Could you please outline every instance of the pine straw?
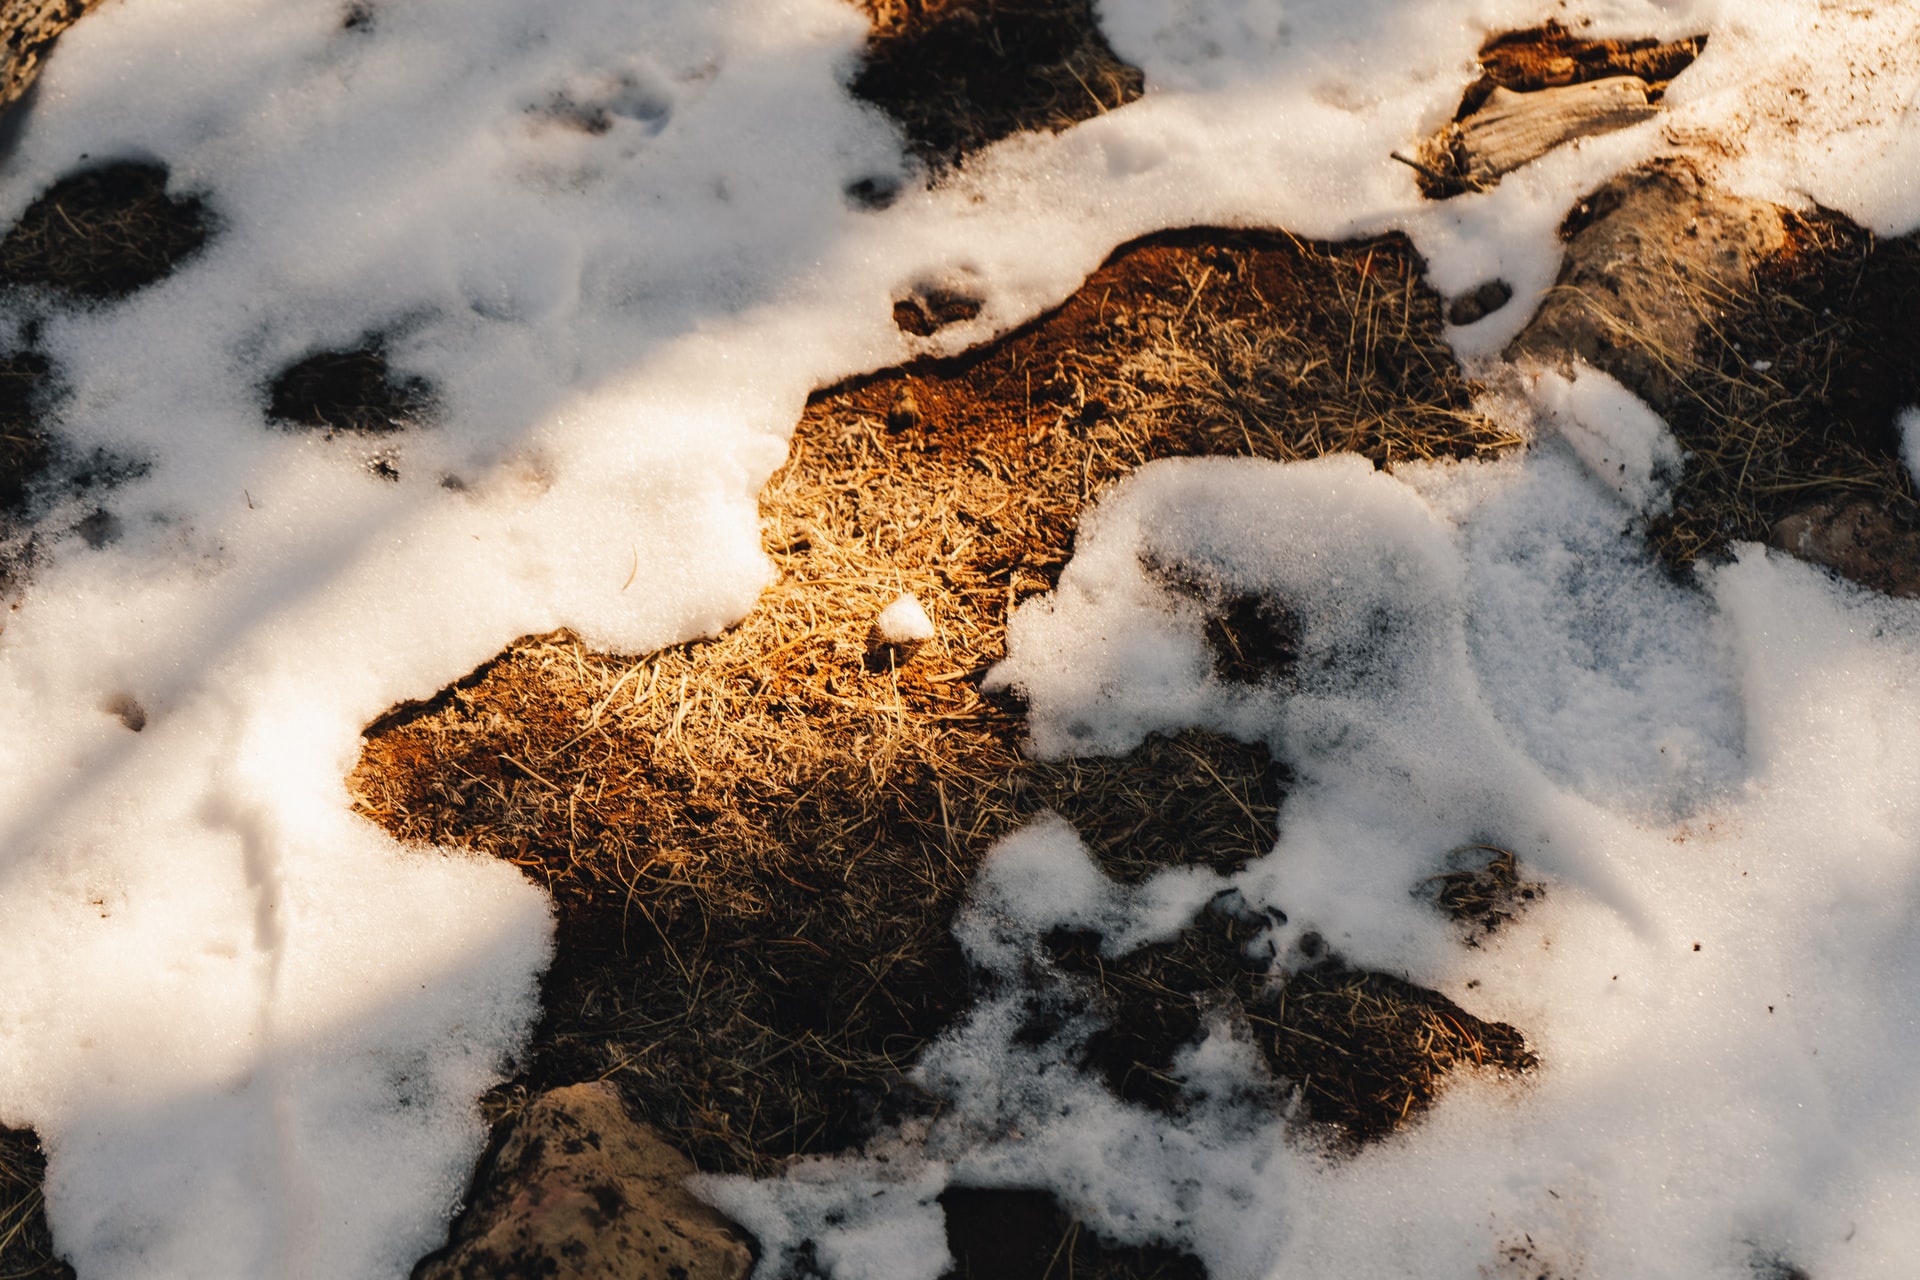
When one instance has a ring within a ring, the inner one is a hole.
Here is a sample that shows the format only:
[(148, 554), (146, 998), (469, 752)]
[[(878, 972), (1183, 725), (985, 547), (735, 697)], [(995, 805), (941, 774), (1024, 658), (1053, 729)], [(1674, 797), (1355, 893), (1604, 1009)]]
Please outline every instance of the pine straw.
[(168, 170), (162, 165), (138, 162), (120, 162), (75, 172), (57, 182), (32, 203), (0, 243), (0, 284), (47, 287), (90, 299), (118, 298), (166, 277), (178, 263), (199, 249), (210, 232), (208, 211), (197, 197), (167, 195)]
[(46, 1159), (33, 1132), (0, 1127), (0, 1280), (72, 1280), (73, 1270), (56, 1257), (44, 1210), (42, 1191)]
[(900, 124), (911, 150), (936, 170), (961, 163), (967, 154), (1020, 131), (1058, 131), (1137, 99), (1145, 91), (1143, 74), (1116, 57), (1095, 22), (1091, 0), (860, 0), (874, 23), (862, 66), (850, 87), (854, 95), (883, 109)]
[(1788, 221), (1793, 235), (1788, 250), (1760, 267), (1750, 296), (1713, 295), (1697, 280), (1674, 274), (1675, 289), (1683, 292), (1702, 322), (1693, 351), (1664, 348), (1602, 306), (1594, 309), (1616, 329), (1618, 345), (1632, 344), (1653, 356), (1680, 394), (1666, 416), (1687, 458), (1671, 515), (1651, 522), (1650, 537), (1663, 558), (1674, 567), (1722, 557), (1733, 540), (1765, 541), (1780, 519), (1822, 498), (1868, 498), (1906, 528), (1920, 527), (1920, 503), (1901, 457), (1895, 414), (1920, 400), (1920, 338), (1910, 320), (1920, 306), (1920, 239), (1879, 240), (1839, 215), (1817, 211)]
[[(1151, 457), (1208, 452), (1294, 458), (1353, 448), (1377, 460), (1483, 454), (1516, 441), (1469, 410), (1470, 391), (1439, 341), (1439, 306), (1404, 238), (1331, 246), (1250, 233), (1188, 231), (1126, 246), (1056, 313), (962, 360), (920, 362), (817, 395), (762, 500), (765, 541), (780, 577), (745, 621), (722, 635), (635, 659), (589, 652), (565, 634), (523, 639), (457, 687), (377, 721), (352, 779), (360, 810), (400, 838), (465, 846), (510, 859), (552, 890), (562, 921), (531, 1065), (490, 1103), (503, 1116), (530, 1090), (606, 1077), (708, 1169), (766, 1171), (788, 1154), (839, 1149), (905, 1109), (925, 1105), (902, 1080), (921, 1048), (968, 1000), (968, 978), (947, 927), (975, 866), (992, 841), (1048, 806), (1072, 819), (1111, 873), (1131, 880), (1180, 862), (1234, 867), (1270, 848), (1284, 776), (1262, 750), (1194, 732), (1149, 742), (1129, 758), (1038, 763), (1019, 756), (1020, 707), (982, 696), (979, 679), (1004, 650), (1006, 616), (1018, 599), (1051, 586), (1070, 552), (1076, 514), (1101, 489)], [(902, 590), (918, 594), (939, 635), (911, 657), (870, 643), (870, 620)], [(1216, 602), (1224, 662), (1237, 634), (1234, 602)]]

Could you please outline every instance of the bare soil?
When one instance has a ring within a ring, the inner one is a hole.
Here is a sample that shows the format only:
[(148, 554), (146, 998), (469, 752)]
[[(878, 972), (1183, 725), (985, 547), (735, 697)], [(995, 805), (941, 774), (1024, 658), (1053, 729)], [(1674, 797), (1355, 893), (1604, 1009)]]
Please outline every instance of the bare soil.
[(202, 246), (211, 232), (211, 215), (198, 196), (168, 194), (168, 169), (155, 163), (125, 161), (79, 171), (64, 178), (35, 200), (0, 242), (0, 284), (46, 288), (84, 299), (103, 300), (121, 297), (164, 278)]
[(952, 1186), (938, 1197), (945, 1216), (948, 1249), (957, 1264), (942, 1280), (1205, 1280), (1206, 1272), (1198, 1260), (1163, 1245), (1117, 1246), (1107, 1243), (1067, 1212), (1052, 1194), (1043, 1190)]
[[(1126, 245), (1057, 311), (964, 358), (921, 361), (819, 393), (796, 430), (789, 462), (762, 494), (763, 530), (780, 579), (746, 621), (719, 637), (632, 659), (586, 651), (566, 635), (524, 639), (458, 686), (376, 722), (352, 782), (362, 812), (402, 839), (463, 845), (512, 860), (552, 890), (562, 918), (530, 1069), (490, 1101), (496, 1115), (553, 1085), (605, 1077), (708, 1169), (771, 1172), (789, 1155), (845, 1149), (886, 1124), (934, 1105), (904, 1078), (920, 1050), (967, 1005), (972, 982), (948, 930), (972, 872), (991, 843), (1047, 806), (1073, 820), (1110, 874), (1129, 880), (1187, 862), (1232, 868), (1270, 849), (1286, 775), (1261, 749), (1194, 732), (1148, 742), (1127, 758), (1036, 762), (1020, 754), (1021, 707), (980, 694), (1015, 602), (1052, 585), (1070, 553), (1077, 514), (1101, 489), (1151, 458), (1194, 452), (1296, 458), (1353, 449), (1377, 460), (1491, 454), (1518, 441), (1471, 410), (1472, 391), (1440, 341), (1440, 304), (1402, 238), (1333, 245), (1249, 232), (1185, 231)], [(1473, 1022), (1434, 992), (1329, 964), (1268, 996), (1206, 936), (1179, 982), (1133, 983), (1110, 998), (1167, 1025), (1149, 1070), (1193, 1035), (1209, 1002), (1237, 999), (1299, 1097), (1282, 1105), (1364, 1141), (1417, 1116), (1450, 1066), (1476, 1059), (1526, 1068), (1516, 1031)], [(1218, 666), (1230, 679), (1281, 679), (1291, 659), (1284, 603), (1208, 598)], [(871, 643), (871, 619), (903, 588), (926, 602), (939, 634), (910, 660)], [(1337, 1032), (1342, 1053), (1369, 1044), (1393, 1083), (1313, 1065), (1305, 1037)], [(1435, 1035), (1450, 1014), (1479, 1029), (1471, 1041)], [(1153, 1106), (1122, 1069), (1116, 1087)]]
[(341, 432), (375, 435), (387, 434), (422, 424), (430, 414), (435, 400), (430, 385), (419, 377), (400, 375), (391, 369), (382, 340), (370, 338), (352, 349), (316, 352), (294, 363), (275, 376), (268, 389), (267, 417), (286, 426), (317, 429), (330, 438)]
[(46, 1159), (33, 1132), (0, 1127), (0, 1277), (10, 1280), (74, 1280), (74, 1270), (55, 1256), (42, 1198)]
[(1141, 72), (1119, 60), (1096, 25), (1091, 0), (861, 0), (874, 22), (864, 60), (850, 87), (855, 96), (884, 110), (900, 124), (910, 150), (936, 172), (961, 163), (968, 154), (1019, 131), (1058, 131), (1139, 98), (1145, 86)]

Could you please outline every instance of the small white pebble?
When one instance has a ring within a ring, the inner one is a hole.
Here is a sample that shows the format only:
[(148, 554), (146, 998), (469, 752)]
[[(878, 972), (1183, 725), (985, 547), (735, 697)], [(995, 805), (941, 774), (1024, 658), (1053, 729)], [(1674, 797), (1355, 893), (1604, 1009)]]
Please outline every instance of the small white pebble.
[(881, 612), (875, 622), (875, 629), (881, 641), (896, 646), (917, 645), (933, 638), (935, 633), (934, 625), (921, 603), (914, 594), (908, 593), (899, 596)]
[(1769, 360), (1754, 360), (1750, 366), (1753, 371), (1763, 373), (1769, 371), (1773, 366), (1773, 362)]

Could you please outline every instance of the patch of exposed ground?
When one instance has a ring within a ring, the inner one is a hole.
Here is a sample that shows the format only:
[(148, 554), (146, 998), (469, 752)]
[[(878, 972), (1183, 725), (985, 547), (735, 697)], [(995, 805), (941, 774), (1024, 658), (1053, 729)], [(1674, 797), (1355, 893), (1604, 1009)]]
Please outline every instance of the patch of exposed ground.
[(168, 194), (168, 171), (162, 164), (122, 161), (82, 170), (61, 179), (35, 200), (0, 242), (0, 284), (43, 287), (86, 299), (116, 299), (164, 278), (203, 245), (211, 229), (209, 211), (197, 196)]
[(1116, 1246), (1100, 1240), (1095, 1233), (1067, 1212), (1050, 1192), (1038, 1190), (954, 1186), (937, 1198), (944, 1212), (948, 1249), (956, 1264), (942, 1280), (1205, 1280), (1205, 1270), (1196, 1259), (1163, 1245)]
[(900, 125), (911, 151), (936, 170), (961, 163), (966, 155), (1019, 131), (1059, 131), (1139, 98), (1144, 89), (1143, 73), (1116, 57), (1095, 22), (1092, 0), (861, 0), (874, 23), (862, 64), (850, 86), (853, 95), (882, 109)]
[(1557, 284), (1510, 354), (1556, 364), (1576, 357), (1617, 377), (1666, 418), (1687, 458), (1670, 512), (1651, 521), (1649, 534), (1663, 557), (1676, 568), (1723, 556), (1735, 540), (1772, 541), (1875, 588), (1905, 595), (1920, 593), (1920, 502), (1902, 460), (1897, 414), (1920, 401), (1920, 332), (1909, 322), (1920, 304), (1920, 236), (1882, 240), (1827, 209), (1794, 211), (1716, 191), (1685, 161), (1667, 161), (1619, 175), (1579, 202), (1561, 232), (1568, 248)]
[(56, 1256), (45, 1215), (42, 1189), (45, 1175), (45, 1157), (32, 1131), (0, 1128), (0, 1276), (10, 1280), (73, 1280), (74, 1271)]
[(50, 364), (44, 357), (30, 351), (0, 356), (0, 520), (17, 515), (25, 508), (30, 486), (47, 467), (52, 446), (40, 421)]
[[(1103, 1077), (1118, 1097), (1173, 1114), (1189, 1102), (1173, 1064), (1179, 1050), (1200, 1040), (1209, 1023), (1223, 1021), (1259, 1048), (1296, 1120), (1313, 1124), (1336, 1145), (1351, 1146), (1381, 1138), (1432, 1104), (1447, 1072), (1463, 1064), (1519, 1074), (1536, 1063), (1516, 1029), (1476, 1018), (1445, 997), (1390, 974), (1357, 970), (1327, 952), (1314, 934), (1306, 935), (1307, 956), (1294, 972), (1274, 972), (1270, 956), (1247, 953), (1266, 921), (1212, 908), (1178, 938), (1115, 957), (1101, 955), (1098, 935), (1057, 929), (1045, 939), (1050, 961), (1064, 974), (1072, 1007), (1093, 1009), (1104, 1025), (1085, 1040), (1080, 1063)], [(1046, 1006), (1041, 1004), (1029, 1034), (1040, 1041), (1050, 1038)]]
[[(167, 170), (159, 165), (127, 161), (83, 170), (60, 180), (38, 197), (0, 241), (0, 285), (39, 287), (87, 302), (118, 298), (161, 279), (205, 241), (209, 221), (199, 199), (166, 195)], [(10, 596), (30, 569), (40, 532), (30, 523), (45, 513), (29, 511), (35, 491), (63, 487), (71, 496), (123, 478), (138, 465), (100, 455), (85, 457), (64, 453), (46, 423), (54, 378), (49, 360), (32, 349), (33, 323), (27, 324), (23, 348), (0, 356), (0, 596)], [(93, 546), (104, 545), (118, 535), (118, 522), (102, 507), (72, 527)]]
[[(1127, 758), (1036, 762), (1020, 756), (1021, 708), (981, 696), (979, 679), (1003, 653), (1006, 615), (1021, 597), (1050, 587), (1069, 555), (1077, 513), (1103, 487), (1151, 458), (1196, 452), (1298, 458), (1351, 449), (1377, 460), (1489, 454), (1518, 442), (1469, 408), (1471, 391), (1440, 340), (1440, 306), (1403, 238), (1329, 246), (1256, 233), (1189, 231), (1127, 245), (1054, 313), (964, 358), (917, 362), (816, 395), (762, 501), (766, 545), (780, 575), (748, 619), (722, 635), (635, 659), (589, 652), (564, 635), (522, 640), (461, 684), (372, 724), (352, 785), (360, 811), (400, 838), (472, 847), (511, 860), (552, 889), (561, 919), (530, 1070), (490, 1104), (502, 1115), (533, 1091), (604, 1077), (708, 1169), (766, 1172), (788, 1155), (842, 1149), (919, 1100), (903, 1074), (969, 998), (968, 977), (947, 926), (975, 867), (991, 842), (1049, 806), (1075, 822), (1110, 873), (1136, 880), (1169, 864), (1239, 865), (1271, 848), (1284, 776), (1262, 750), (1196, 732), (1151, 741)], [(1262, 678), (1285, 659), (1283, 615), (1246, 601), (1212, 600), (1222, 670)], [(909, 660), (871, 643), (873, 618), (904, 589), (926, 603), (938, 633)], [(1326, 1021), (1365, 1016), (1353, 1034), (1429, 1037), (1431, 1020), (1400, 1025), (1325, 996)], [(1387, 1131), (1430, 1095), (1356, 1085), (1383, 1113), (1365, 1132)], [(1157, 996), (1176, 1017), (1195, 1004), (1191, 990)], [(1374, 975), (1327, 981), (1373, 990)]]
[(391, 369), (383, 342), (373, 338), (352, 349), (317, 352), (298, 361), (278, 373), (268, 387), (267, 417), (286, 426), (319, 429), (329, 438), (341, 432), (377, 435), (395, 432), (422, 423), (432, 410), (433, 398), (429, 384), (422, 378), (397, 374)]

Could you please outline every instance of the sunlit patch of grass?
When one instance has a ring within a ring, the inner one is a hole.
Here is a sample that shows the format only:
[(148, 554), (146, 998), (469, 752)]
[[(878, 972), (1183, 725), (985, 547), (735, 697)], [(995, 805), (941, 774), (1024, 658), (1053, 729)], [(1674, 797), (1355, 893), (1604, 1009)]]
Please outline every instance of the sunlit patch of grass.
[[(531, 1069), (490, 1104), (503, 1115), (532, 1089), (606, 1077), (708, 1169), (765, 1171), (786, 1155), (844, 1148), (889, 1119), (928, 1105), (904, 1079), (920, 1051), (971, 999), (969, 978), (948, 925), (985, 850), (1044, 807), (1066, 814), (1110, 873), (1130, 881), (1181, 863), (1233, 868), (1270, 850), (1286, 774), (1263, 749), (1196, 732), (1151, 740), (1126, 758), (1036, 762), (1021, 755), (1022, 707), (980, 691), (1017, 601), (1055, 584), (1085, 502), (1146, 460), (1196, 452), (1300, 459), (1347, 448), (1379, 461), (1491, 454), (1517, 438), (1473, 412), (1468, 385), (1440, 339), (1439, 304), (1404, 238), (1330, 246), (1257, 233), (1190, 231), (1128, 245), (1055, 312), (968, 356), (896, 368), (816, 395), (796, 431), (789, 460), (761, 495), (765, 546), (779, 574), (750, 616), (721, 635), (636, 658), (590, 652), (565, 634), (523, 639), (461, 684), (373, 724), (352, 783), (360, 810), (400, 838), (472, 847), (515, 862), (553, 892), (562, 920)], [(1264, 678), (1289, 659), (1247, 601), (1208, 600), (1223, 678)], [(910, 658), (873, 643), (873, 617), (903, 590), (925, 602), (938, 634)]]

